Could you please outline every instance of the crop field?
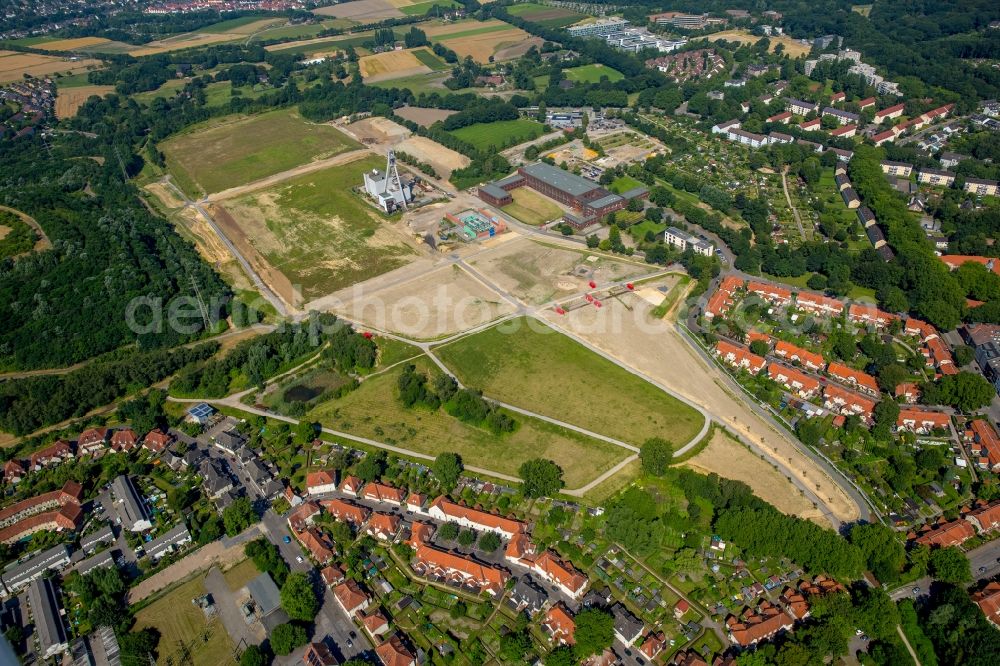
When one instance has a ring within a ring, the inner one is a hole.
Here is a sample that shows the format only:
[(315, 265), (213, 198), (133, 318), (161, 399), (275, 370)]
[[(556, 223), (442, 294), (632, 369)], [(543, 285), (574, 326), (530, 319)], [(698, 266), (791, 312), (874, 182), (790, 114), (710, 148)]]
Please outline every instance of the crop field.
[(358, 62), (363, 79), (369, 82), (383, 80), (388, 80), (445, 69), (446, 65), (425, 47), (413, 50), (389, 51), (362, 57)]
[(273, 267), (300, 289), (306, 299), (325, 295), (389, 271), (405, 264), (413, 253), (403, 234), (393, 229), (376, 210), (350, 189), (361, 184), (364, 171), (384, 166), (384, 158), (367, 157), (342, 165), (302, 175), (226, 202), (225, 210), (232, 218), (245, 238)]
[(598, 83), (603, 77), (607, 77), (610, 82), (614, 82), (623, 79), (625, 76), (613, 68), (605, 66), (598, 63), (571, 68), (564, 70), (565, 75), (568, 80), (586, 83)]
[(38, 46), (42, 49), (54, 51), (69, 51), (78, 50), (84, 47), (90, 47), (99, 46), (110, 42), (111, 40), (99, 37), (83, 37), (79, 38), (63, 39), (47, 42)]
[[(769, 51), (773, 53), (779, 43), (784, 46), (784, 52), (792, 58), (797, 58), (804, 55), (808, 55), (811, 50), (811, 44), (804, 44), (785, 35), (776, 35), (769, 38), (770, 44)], [(728, 30), (708, 35), (707, 40), (712, 41), (725, 40), (739, 42), (743, 44), (755, 44), (762, 38), (754, 35), (745, 30)]]
[(531, 189), (526, 187), (516, 188), (511, 193), (514, 202), (502, 208), (504, 212), (516, 218), (522, 222), (534, 226), (539, 226), (562, 216), (563, 211), (557, 204)]
[(232, 642), (219, 619), (207, 621), (202, 610), (192, 603), (193, 599), (206, 593), (204, 582), (206, 575), (202, 574), (178, 587), (136, 613), (135, 631), (152, 626), (161, 632), (158, 650), (160, 659), (199, 666), (226, 666), (234, 663)]
[(442, 94), (462, 91), (451, 91), (442, 84), (450, 76), (446, 71), (420, 74), (380, 81), (371, 82), (371, 86), (382, 88), (395, 88), (408, 89), (415, 95), (436, 92)]
[(0, 50), (0, 83), (20, 80), (26, 75), (37, 77), (42, 77), (58, 73), (67, 74), (74, 74), (101, 67), (103, 63), (99, 60), (93, 59), (84, 59), (72, 61), (62, 57), (30, 53), (23, 53), (4, 50)]
[(56, 101), (55, 110), (57, 118), (62, 119), (75, 116), (77, 111), (90, 97), (95, 95), (100, 97), (114, 91), (114, 86), (98, 85), (62, 88), (60, 85)]
[(398, 18), (406, 15), (399, 8), (400, 4), (409, 5), (414, 4), (407, 1), (402, 3), (397, 0), (355, 0), (351, 2), (341, 3), (312, 10), (315, 15), (351, 19), (363, 23), (369, 23), (388, 18)]
[[(289, 54), (303, 54), (311, 56), (324, 53), (330, 53), (345, 49), (350, 46), (359, 49), (359, 53), (365, 53), (360, 50), (363, 44), (372, 40), (373, 32), (369, 31), (352, 34), (303, 40), (266, 46), (264, 50), (273, 51), (279, 51)], [(394, 32), (397, 39), (402, 39), (404, 31), (397, 28)]]
[[(650, 437), (664, 437), (679, 446), (687, 443), (703, 426), (703, 417), (694, 409), (649, 383), (537, 320), (516, 319), (440, 347), (435, 352), (464, 384), (481, 388), (485, 395), (609, 436), (618, 438), (638, 446)], [(605, 392), (599, 387), (614, 387)]]
[(414, 4), (399, 6), (398, 9), (404, 14), (408, 16), (423, 16), (434, 7), (438, 7), (442, 10), (449, 10), (459, 6), (459, 3), (452, 0), (431, 0), (426, 2), (418, 2)]
[(485, 274), (502, 289), (524, 303), (531, 305), (540, 305), (563, 298), (587, 288), (588, 281), (592, 280), (600, 284), (631, 279), (650, 272), (649, 267), (635, 263), (616, 260), (582, 251), (537, 242), (521, 237), (491, 248), (468, 260), (469, 264)]
[(201, 124), (161, 144), (169, 168), (182, 188), (190, 195), (213, 193), (257, 180), (311, 161), (327, 158), (361, 146), (333, 127), (308, 123), (295, 111), (286, 109), (253, 116), (231, 116)]
[(278, 26), (264, 29), (253, 36), (251, 42), (266, 40), (279, 39), (305, 39), (314, 37), (324, 30), (331, 29), (347, 29), (357, 23), (349, 19), (329, 19), (315, 23)]
[[(521, 462), (538, 457), (551, 459), (562, 467), (567, 488), (574, 488), (585, 484), (625, 458), (628, 452), (616, 446), (521, 415), (514, 415), (519, 427), (514, 432), (498, 438), (486, 430), (464, 423), (440, 410), (432, 412), (425, 409), (404, 407), (397, 399), (398, 378), (404, 368), (400, 367), (383, 374), (367, 378), (358, 388), (341, 398), (321, 404), (307, 414), (307, 418), (328, 427), (377, 440), (431, 456), (445, 451), (458, 453), (466, 465), (478, 466), (501, 473), (515, 475)], [(440, 371), (424, 356), (413, 363), (431, 379)]]
[(521, 119), (479, 123), (457, 129), (449, 132), (454, 136), (473, 145), (477, 149), (482, 151), (499, 149), (534, 139), (541, 135), (544, 131), (544, 126), (536, 121)]
[(486, 64), (491, 56), (496, 56), (501, 52), (525, 43), (533, 39), (528, 33), (500, 20), (477, 21), (471, 19), (467, 20), (428, 26), (425, 31), (432, 42), (439, 42), (456, 52), (460, 58), (471, 56), (478, 62)]
[(588, 15), (566, 9), (551, 7), (535, 3), (529, 2), (509, 6), (507, 10), (511, 15), (519, 16), (526, 20), (539, 25), (551, 28), (558, 28), (568, 26), (583, 20)]

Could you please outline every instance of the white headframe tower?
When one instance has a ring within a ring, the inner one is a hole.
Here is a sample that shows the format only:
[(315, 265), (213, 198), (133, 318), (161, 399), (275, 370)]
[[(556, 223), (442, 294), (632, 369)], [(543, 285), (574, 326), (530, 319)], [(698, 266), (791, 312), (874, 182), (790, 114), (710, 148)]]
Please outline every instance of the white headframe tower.
[(395, 191), (399, 192), (402, 208), (407, 209), (406, 197), (400, 177), (397, 170), (396, 161), (394, 150), (390, 148), (387, 154), (386, 176), (384, 182), (383, 195), (389, 193), (391, 188), (395, 188)]

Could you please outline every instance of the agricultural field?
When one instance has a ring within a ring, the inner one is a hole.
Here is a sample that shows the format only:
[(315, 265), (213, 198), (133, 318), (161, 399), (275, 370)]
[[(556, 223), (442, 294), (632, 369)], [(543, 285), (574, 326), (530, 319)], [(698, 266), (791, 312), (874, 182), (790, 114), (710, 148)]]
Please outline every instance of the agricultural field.
[(502, 210), (522, 222), (534, 226), (539, 226), (547, 222), (560, 218), (564, 211), (551, 200), (527, 187), (516, 188), (511, 193), (513, 203), (503, 207)]
[[(537, 320), (521, 319), (505, 323), (440, 347), (434, 351), (465, 385), (481, 388), (485, 395), (639, 446), (648, 438), (663, 437), (680, 446), (692, 439), (703, 425), (703, 418), (697, 411), (665, 392)], [(614, 387), (609, 392), (600, 387)]]
[(316, 23), (283, 25), (267, 28), (253, 35), (251, 42), (279, 39), (302, 39), (313, 38), (321, 32), (330, 29), (347, 29), (356, 24), (356, 22), (348, 19), (328, 19)]
[(533, 23), (550, 28), (559, 28), (568, 26), (587, 18), (587, 15), (567, 9), (548, 6), (531, 2), (514, 4), (506, 9), (511, 15), (518, 16)]
[(479, 151), (498, 150), (527, 141), (533, 140), (544, 133), (544, 126), (536, 121), (524, 119), (490, 122), (492, 123), (478, 123), (450, 131), (452, 135), (473, 145)]
[(160, 144), (160, 149), (165, 153), (168, 167), (180, 187), (190, 195), (213, 193), (260, 179), (312, 161), (325, 159), (361, 146), (332, 126), (312, 124), (306, 121), (294, 110), (284, 109), (253, 116), (230, 116), (200, 124)]
[(406, 15), (399, 7), (417, 4), (407, 0), (355, 0), (350, 2), (346, 2), (319, 8), (312, 11), (319, 16), (349, 19), (366, 24), (389, 18), (399, 18)]
[(377, 328), (394, 332), (412, 339), (433, 340), (465, 331), (514, 312), (515, 307), (456, 265), (450, 265), (429, 271), (415, 279), (390, 286), (370, 295), (363, 294), (356, 298), (349, 297), (337, 311), (353, 319)]
[(623, 74), (613, 68), (597, 63), (593, 63), (564, 70), (565, 78), (571, 81), (586, 83), (596, 83), (605, 77), (611, 82), (615, 82), (624, 78)]
[(56, 98), (55, 109), (56, 116), (60, 119), (69, 118), (75, 116), (78, 109), (92, 96), (102, 97), (114, 91), (115, 87), (104, 85), (93, 85), (63, 88), (60, 84)]
[(364, 80), (368, 83), (389, 80), (447, 69), (447, 65), (425, 47), (411, 50), (389, 51), (362, 57), (358, 60), (359, 69)]
[(71, 51), (80, 50), (85, 47), (91, 47), (100, 46), (111, 41), (109, 39), (98, 37), (82, 37), (80, 38), (61, 39), (40, 44), (37, 47), (52, 51)]
[[(462, 422), (440, 410), (432, 412), (425, 409), (404, 407), (396, 397), (398, 378), (404, 368), (398, 367), (385, 373), (368, 378), (355, 390), (341, 398), (322, 403), (305, 416), (327, 427), (374, 439), (431, 456), (445, 451), (458, 453), (466, 465), (476, 466), (515, 476), (522, 461), (539, 457), (551, 459), (562, 467), (567, 488), (582, 486), (626, 457), (628, 452), (616, 446), (521, 415), (514, 415), (518, 425), (516, 431), (498, 438), (488, 431)], [(440, 372), (428, 358), (422, 357), (413, 361), (417, 369), (432, 378)]]
[(415, 96), (424, 93), (433, 93), (446, 94), (450, 92), (463, 92), (461, 91), (451, 91), (444, 85), (444, 81), (451, 75), (446, 72), (431, 72), (433, 73), (420, 74), (380, 81), (372, 82), (371, 85), (375, 87), (409, 89)]
[[(769, 50), (772, 54), (779, 43), (784, 46), (784, 52), (793, 59), (809, 54), (811, 50), (811, 44), (804, 44), (786, 35), (776, 35), (768, 38), (770, 42)], [(711, 42), (722, 40), (738, 42), (744, 44), (754, 44), (764, 38), (756, 36), (745, 30), (728, 30), (711, 34), (705, 38)]]
[(238, 234), (241, 242), (250, 244), (271, 267), (299, 289), (306, 299), (322, 296), (387, 272), (405, 264), (414, 251), (407, 243), (405, 235), (393, 229), (377, 210), (351, 190), (361, 184), (364, 171), (384, 167), (384, 158), (372, 156), (293, 178), (276, 185), (230, 200), (215, 209), (223, 212), (228, 232)]
[[(460, 58), (468, 56), (481, 63), (488, 63), (491, 57), (503, 59), (500, 53), (528, 43), (534, 39), (528, 33), (499, 20), (478, 21), (470, 19), (438, 25), (430, 25), (425, 31), (429, 39), (435, 43), (439, 42), (457, 53)], [(516, 57), (517, 53), (507, 53), (505, 57)]]
[(23, 53), (4, 50), (0, 50), (0, 83), (5, 83), (20, 80), (26, 75), (41, 78), (59, 73), (66, 74), (74, 74), (100, 68), (103, 64), (100, 60), (92, 59), (84, 59), (71, 61), (63, 57), (53, 56), (31, 53)]
[(147, 627), (154, 627), (161, 632), (158, 650), (160, 659), (200, 666), (226, 666), (234, 663), (232, 642), (218, 617), (208, 622), (202, 610), (192, 603), (192, 599), (206, 594), (204, 573), (181, 585), (137, 612), (134, 630), (140, 630)]
[(641, 264), (617, 260), (563, 247), (537, 242), (521, 237), (488, 249), (469, 259), (468, 263), (486, 275), (502, 289), (524, 303), (531, 305), (542, 305), (554, 300), (563, 299), (586, 288), (590, 280), (603, 284), (609, 282), (626, 280), (650, 273), (650, 267)]
[(458, 112), (457, 111), (420, 107), (404, 106), (394, 110), (396, 115), (416, 123), (424, 127), (427, 127), (438, 121), (443, 120)]
[(425, 15), (432, 9), (436, 7), (443, 11), (445, 11), (461, 6), (453, 0), (431, 0), (428, 1), (399, 6), (398, 9), (404, 14), (408, 16), (421, 16)]

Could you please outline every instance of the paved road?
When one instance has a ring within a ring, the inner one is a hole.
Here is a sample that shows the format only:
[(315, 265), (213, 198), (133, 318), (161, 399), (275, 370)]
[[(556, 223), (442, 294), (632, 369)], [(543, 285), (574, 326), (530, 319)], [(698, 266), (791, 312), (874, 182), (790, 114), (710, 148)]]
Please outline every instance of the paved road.
[[(977, 581), (991, 578), (1000, 574), (1000, 539), (997, 539), (966, 552), (968, 558), (973, 579)], [(925, 595), (929, 592), (933, 579), (929, 577), (925, 577), (890, 592), (893, 600), (897, 601), (904, 598), (913, 598)], [(915, 595), (912, 590), (918, 587), (919, 593)]]

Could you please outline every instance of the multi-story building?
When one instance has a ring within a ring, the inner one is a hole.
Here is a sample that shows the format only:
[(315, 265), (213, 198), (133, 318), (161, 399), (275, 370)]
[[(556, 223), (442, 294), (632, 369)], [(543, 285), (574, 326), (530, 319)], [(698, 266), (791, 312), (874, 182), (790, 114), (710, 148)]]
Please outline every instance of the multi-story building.
[(700, 239), (693, 235), (674, 227), (668, 227), (664, 232), (664, 241), (669, 244), (683, 251), (689, 248), (695, 253), (707, 256), (711, 256), (715, 247), (710, 243)]
[(948, 171), (929, 168), (921, 168), (918, 173), (917, 178), (918, 182), (931, 185), (950, 187), (954, 182), (956, 174)]
[(996, 196), (998, 193), (998, 182), (996, 181), (967, 177), (963, 189), (964, 191), (978, 196)]
[(630, 21), (619, 18), (609, 18), (595, 21), (587, 24), (569, 27), (567, 30), (573, 37), (584, 37), (604, 35), (620, 31), (630, 25)]

